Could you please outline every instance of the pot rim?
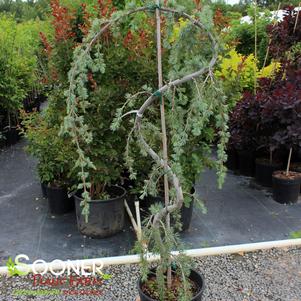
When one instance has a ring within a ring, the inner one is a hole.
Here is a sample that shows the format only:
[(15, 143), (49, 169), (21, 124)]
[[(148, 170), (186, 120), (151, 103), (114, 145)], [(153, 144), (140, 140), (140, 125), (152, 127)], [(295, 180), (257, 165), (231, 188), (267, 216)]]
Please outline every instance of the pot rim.
[[(292, 178), (282, 178), (278, 176), (277, 177), (277, 173), (282, 172), (284, 173), (286, 171), (282, 170), (278, 170), (273, 172), (272, 177), (273, 178), (277, 180), (281, 181), (285, 182), (284, 181), (293, 183), (295, 182), (299, 182), (300, 184), (301, 180), (301, 173), (296, 172), (292, 171), (297, 174)], [(290, 172), (292, 172), (291, 170)], [(298, 174), (300, 175), (297, 175)]]
[[(116, 187), (121, 189), (122, 191), (123, 189), (123, 194), (114, 198), (113, 198), (106, 200), (100, 200), (102, 199), (94, 200), (90, 200), (88, 203), (106, 203), (117, 201), (119, 201), (125, 197), (127, 193), (126, 189), (118, 185), (113, 185), (108, 187)], [(81, 201), (84, 199), (80, 196), (78, 196), (79, 191), (74, 194), (75, 200), (79, 200)]]
[[(192, 297), (191, 301), (194, 301), (195, 299), (201, 297), (205, 289), (205, 279), (203, 275), (203, 274), (196, 270), (192, 268), (191, 267), (190, 271), (193, 272), (199, 276), (202, 280), (202, 286), (197, 294)], [(142, 281), (142, 277), (141, 276), (138, 280), (138, 289), (139, 293), (143, 294), (145, 297), (149, 299), (149, 301), (155, 301), (155, 299), (153, 299), (150, 297), (144, 294), (144, 293), (141, 288)], [(153, 270), (152, 268), (151, 270)]]
[(280, 166), (281, 168), (282, 164), (281, 162), (274, 161), (273, 159), (272, 163), (266, 161), (270, 161), (269, 160), (268, 158), (258, 157), (260, 158), (256, 158), (255, 163), (259, 165), (267, 166), (271, 166), (273, 167)]
[(41, 181), (41, 184), (45, 185), (47, 189), (56, 190), (63, 190), (67, 189), (66, 186), (52, 186), (51, 183), (42, 183)]

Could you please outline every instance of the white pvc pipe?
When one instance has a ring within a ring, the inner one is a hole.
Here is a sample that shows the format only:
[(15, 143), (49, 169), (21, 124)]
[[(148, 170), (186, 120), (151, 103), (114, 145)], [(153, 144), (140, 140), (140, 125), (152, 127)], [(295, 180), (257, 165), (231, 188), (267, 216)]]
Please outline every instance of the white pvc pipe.
[[(297, 246), (301, 246), (301, 239), (289, 239), (291, 240), (286, 240), (263, 242), (246, 244), (232, 245), (226, 246), (205, 248), (197, 249), (193, 249), (185, 251), (185, 254), (190, 257), (216, 256), (218, 255), (251, 252), (270, 249), (275, 248), (284, 248)], [(92, 266), (94, 264), (100, 264), (104, 266), (118, 265), (131, 264), (136, 264), (140, 262), (140, 255), (129, 255), (127, 256), (122, 256), (101, 258), (80, 260), (64, 261), (62, 262), (66, 263), (68, 262), (74, 265), (78, 264), (78, 263), (86, 267)], [(48, 267), (55, 271), (61, 270), (62, 266), (61, 262), (57, 261), (52, 262), (48, 263)], [(159, 255), (149, 254), (147, 258), (149, 262), (157, 261), (159, 259)], [(46, 268), (44, 264), (35, 264), (34, 268), (37, 271), (42, 271)], [(8, 274), (8, 267), (0, 267), (0, 275)], [(33, 265), (29, 264), (28, 266), (32, 272)], [(177, 255), (180, 253), (176, 250), (172, 255)]]

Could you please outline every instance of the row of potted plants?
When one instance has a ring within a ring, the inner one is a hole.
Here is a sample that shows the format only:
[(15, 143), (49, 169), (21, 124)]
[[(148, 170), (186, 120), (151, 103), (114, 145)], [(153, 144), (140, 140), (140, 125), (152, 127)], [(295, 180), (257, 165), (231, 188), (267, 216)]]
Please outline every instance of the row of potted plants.
[(22, 123), (20, 119), (20, 115), (19, 110), (23, 110), (26, 112), (31, 112), (35, 111), (39, 112), (41, 104), (46, 102), (47, 98), (45, 94), (38, 94), (35, 90), (27, 96), (20, 105), (14, 108), (12, 112), (7, 112), (6, 108), (0, 109), (0, 147), (7, 147), (11, 146), (15, 144), (20, 140), (22, 131)]
[[(300, 87), (300, 70), (290, 70), (285, 73), (285, 78), (283, 68), (274, 79), (261, 81), (256, 94), (246, 93), (241, 101), (237, 104), (231, 117), (231, 136), (229, 150), (229, 158), (228, 162), (230, 169), (237, 169), (237, 162), (239, 162), (239, 169), (242, 174), (248, 176), (254, 176), (259, 183), (265, 186), (273, 186), (275, 200), (282, 203), (286, 203), (297, 202), (300, 188), (300, 170), (301, 162), (300, 153), (301, 131), (300, 133), (301, 120), (299, 114), (301, 107), (300, 97), (301, 93)], [(290, 64), (285, 67), (289, 68)]]
[(241, 100), (237, 103), (231, 116), (230, 125), (231, 136), (228, 148), (228, 164), (231, 169), (236, 169), (238, 161), (241, 174), (248, 176), (254, 176), (259, 183), (265, 186), (273, 186), (274, 199), (281, 203), (292, 203), (297, 202), (300, 188), (300, 175), (301, 123), (300, 113), (301, 109), (301, 65), (300, 52), (301, 32), (298, 23), (298, 12), (292, 7), (287, 7), (282, 21), (268, 26), (267, 30), (270, 40), (267, 52), (270, 58), (278, 62), (278, 66), (274, 78), (260, 78), (256, 84), (255, 91), (246, 91)]
[(20, 121), (19, 110), (31, 110), (37, 108), (41, 100), (37, 91), (41, 90), (41, 85), (38, 80), (41, 71), (37, 68), (43, 64), (37, 61), (41, 58), (37, 55), (39, 52), (39, 30), (46, 28), (45, 23), (38, 20), (34, 21), (18, 22), (11, 15), (5, 14), (1, 14), (0, 19), (0, 110), (0, 146), (9, 146), (16, 143), (20, 137)]

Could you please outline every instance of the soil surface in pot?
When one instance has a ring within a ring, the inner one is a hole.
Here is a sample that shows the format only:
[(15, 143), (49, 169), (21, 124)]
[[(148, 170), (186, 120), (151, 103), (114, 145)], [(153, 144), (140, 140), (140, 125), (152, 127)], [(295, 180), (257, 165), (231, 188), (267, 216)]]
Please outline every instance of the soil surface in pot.
[[(152, 276), (144, 283), (143, 283), (141, 288), (144, 294), (151, 298), (155, 300), (159, 300), (158, 287), (156, 280), (156, 276)], [(183, 287), (182, 279), (177, 275), (173, 274), (172, 277), (172, 286), (170, 290), (169, 295), (168, 297), (163, 300), (166, 301), (178, 301), (179, 299), (179, 291), (178, 293), (179, 288)], [(191, 293), (192, 297), (196, 295), (197, 295), (200, 290), (196, 283), (189, 279), (187, 279), (189, 282), (191, 289)]]
[(286, 179), (290, 180), (294, 180), (300, 178), (301, 178), (301, 173), (291, 171), (287, 174), (286, 175), (286, 171), (277, 171), (275, 172), (274, 172), (273, 176), (280, 179), (286, 180)]

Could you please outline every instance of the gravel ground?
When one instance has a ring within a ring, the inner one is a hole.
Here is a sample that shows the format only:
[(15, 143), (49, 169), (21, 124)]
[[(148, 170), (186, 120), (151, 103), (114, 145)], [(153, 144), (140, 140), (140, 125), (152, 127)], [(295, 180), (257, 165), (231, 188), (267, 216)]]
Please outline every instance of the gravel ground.
[[(208, 257), (196, 260), (197, 269), (205, 275), (206, 285), (203, 301), (301, 301), (301, 248), (292, 248), (290, 249), (276, 249), (251, 253), (212, 257)], [(112, 274), (112, 278), (102, 287), (103, 292), (101, 297), (81, 296), (13, 296), (14, 290), (19, 289), (35, 290), (40, 289), (56, 289), (57, 287), (33, 286), (32, 276), (22, 277), (10, 277), (12, 278), (2, 277), (0, 280), (0, 300), (6, 301), (19, 300), (39, 300), (43, 301), (70, 300), (127, 301), (134, 301), (137, 294), (136, 284), (139, 274), (139, 267), (135, 265), (108, 267), (105, 272)], [(93, 286), (88, 286), (89, 290), (93, 289)]]

